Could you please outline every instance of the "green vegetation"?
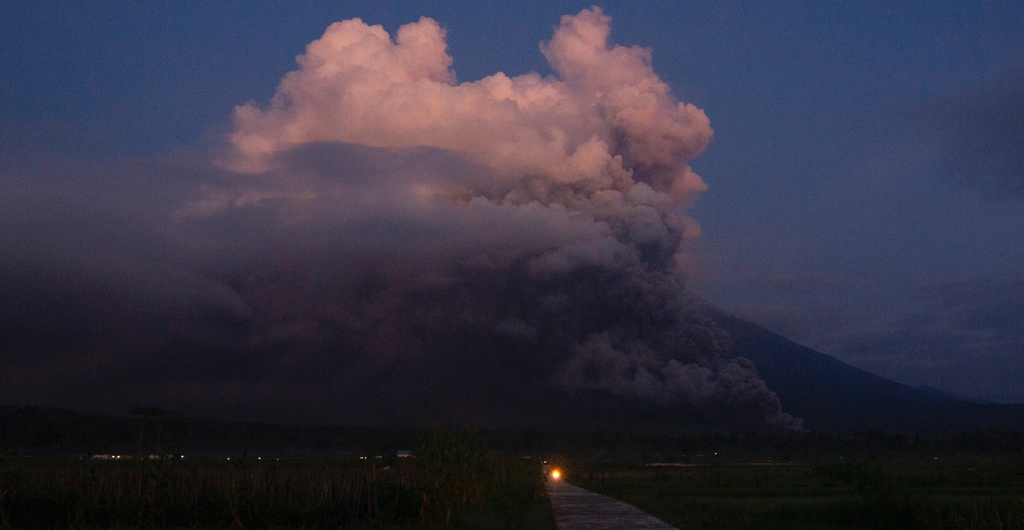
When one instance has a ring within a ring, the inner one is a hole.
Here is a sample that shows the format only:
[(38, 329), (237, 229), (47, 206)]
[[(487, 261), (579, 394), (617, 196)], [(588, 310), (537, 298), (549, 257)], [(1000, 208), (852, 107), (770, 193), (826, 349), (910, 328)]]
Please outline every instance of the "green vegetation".
[(488, 453), (483, 442), (472, 430), (454, 433), (434, 428), (423, 437), (416, 459), (418, 488), (421, 498), (420, 510), (422, 522), (431, 526), (442, 527), (493, 529), (554, 529), (554, 520), (550, 505), (544, 493), (544, 480), (539, 462), (514, 458), (500, 458)]
[(0, 528), (354, 528), (379, 529), (434, 528), (483, 529), (555, 528), (550, 506), (544, 496), (542, 471), (536, 462), (489, 453), (471, 431), (456, 433), (433, 430), (424, 437), (416, 458), (369, 458), (286, 460), (258, 459), (246, 456), (229, 459), (183, 459), (99, 461), (92, 460), (8, 458), (0, 461)]
[(680, 527), (694, 530), (713, 529), (983, 529), (1024, 530), (1024, 462), (993, 459), (948, 461), (912, 460), (762, 464), (743, 463), (691, 464), (684, 467), (577, 464), (570, 467), (569, 481), (585, 488), (623, 500)]
[[(114, 418), (49, 409), (0, 407), (0, 453), (10, 457), (0, 460), (0, 528), (230, 528), (456, 528), (469, 529), (554, 528), (538, 462), (501, 454), (542, 454), (568, 473), (569, 482), (628, 501), (689, 529), (799, 528), (992, 528), (1024, 530), (1024, 433), (990, 429), (925, 437), (872, 431), (848, 433), (782, 432), (645, 432), (532, 430), (459, 432), (339, 427), (297, 427), (190, 419), (143, 407), (131, 418)], [(76, 458), (96, 453), (132, 455), (131, 461), (96, 461)], [(185, 452), (184, 460), (138, 460), (142, 455)], [(244, 453), (290, 455), (280, 461), (236, 456)], [(684, 462), (689, 467), (647, 467), (651, 462)], [(394, 458), (398, 449), (415, 449), (416, 459)]]

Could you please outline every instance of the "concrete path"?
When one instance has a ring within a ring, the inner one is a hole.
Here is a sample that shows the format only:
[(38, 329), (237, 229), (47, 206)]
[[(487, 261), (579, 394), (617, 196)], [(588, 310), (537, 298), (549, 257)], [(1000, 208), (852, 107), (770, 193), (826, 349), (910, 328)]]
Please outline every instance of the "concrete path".
[(643, 530), (675, 530), (676, 528), (629, 504), (557, 480), (548, 482), (546, 488), (552, 504), (558, 530), (626, 530), (630, 529)]

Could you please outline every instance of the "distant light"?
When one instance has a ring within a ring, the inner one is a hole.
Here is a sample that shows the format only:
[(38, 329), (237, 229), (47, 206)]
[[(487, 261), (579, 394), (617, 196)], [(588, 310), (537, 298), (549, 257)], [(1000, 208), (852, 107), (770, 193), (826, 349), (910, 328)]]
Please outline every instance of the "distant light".
[(560, 478), (560, 472), (557, 470), (553, 470), (551, 474), (552, 479), (557, 480)]

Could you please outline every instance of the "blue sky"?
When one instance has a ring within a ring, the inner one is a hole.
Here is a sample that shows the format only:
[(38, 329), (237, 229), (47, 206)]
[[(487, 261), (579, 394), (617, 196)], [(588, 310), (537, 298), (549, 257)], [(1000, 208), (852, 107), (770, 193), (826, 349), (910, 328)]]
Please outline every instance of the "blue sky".
[[(719, 306), (857, 366), (911, 385), (926, 384), (965, 396), (1024, 402), (1024, 65), (1024, 4), (1017, 2), (904, 2), (892, 5), (858, 2), (610, 2), (599, 4), (612, 19), (611, 42), (651, 48), (654, 69), (681, 100), (705, 110), (715, 134), (709, 146), (691, 165), (710, 187), (688, 213), (702, 225), (702, 237), (687, 244), (694, 260), (688, 287)], [(307, 2), (298, 7), (286, 2), (8, 2), (0, 4), (0, 155), (13, 163), (32, 157), (81, 163), (118, 159), (156, 160), (209, 155), (230, 130), (232, 108), (250, 101), (265, 105), (299, 54), (333, 22), (356, 17), (393, 33), (399, 26), (429, 15), (447, 29), (448, 48), (459, 81), (475, 80), (500, 71), (511, 75), (552, 72), (538, 48), (563, 16), (591, 6), (591, 2)]]

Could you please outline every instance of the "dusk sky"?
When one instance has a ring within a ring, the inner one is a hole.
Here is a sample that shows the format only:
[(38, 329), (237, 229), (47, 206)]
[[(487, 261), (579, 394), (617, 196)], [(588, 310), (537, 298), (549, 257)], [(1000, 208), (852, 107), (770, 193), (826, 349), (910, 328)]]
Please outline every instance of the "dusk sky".
[[(416, 262), (418, 282), (451, 277), (449, 261), (485, 260), (488, 267), (504, 268), (505, 251), (528, 257), (530, 281), (549, 282), (586, 265), (630, 271), (646, 263), (717, 306), (819, 351), (898, 382), (1003, 402), (1024, 402), (1024, 2), (603, 2), (591, 11), (592, 2), (220, 2), (12, 2), (0, 3), (0, 282), (0, 327), (6, 335), (3, 402), (72, 406), (77, 391), (51, 390), (74, 380), (75, 370), (104, 372), (82, 386), (177, 377), (165, 390), (242, 400), (248, 391), (286, 392), (264, 373), (279, 369), (227, 357), (199, 363), (232, 376), (197, 383), (171, 362), (121, 370), (124, 343), (141, 345), (159, 318), (132, 320), (147, 310), (179, 325), (194, 325), (197, 306), (219, 324), (199, 326), (211, 344), (240, 356), (284, 332), (316, 342), (292, 316), (264, 316), (283, 299), (350, 289), (317, 282), (359, 283), (324, 263), (371, 268), (370, 253), (395, 277)], [(570, 387), (633, 392), (663, 404), (685, 394), (673, 376), (686, 362), (643, 357), (647, 342), (626, 345), (614, 334), (593, 332), (550, 380)], [(661, 370), (654, 387), (640, 378), (581, 387), (572, 370), (579, 358), (618, 359), (621, 352)], [(531, 312), (497, 322), (507, 335), (535, 336)], [(357, 330), (376, 326), (320, 303), (315, 310)], [(278, 332), (239, 332), (238, 345), (225, 346), (224, 330), (242, 321)], [(317, 271), (290, 295), (282, 278), (313, 263)], [(64, 318), (91, 329), (47, 342)], [(607, 50), (579, 51), (586, 44), (610, 24)], [(114, 347), (93, 336), (96, 328), (126, 339)], [(84, 360), (45, 352), (72, 343)], [(367, 295), (372, 311), (388, 311), (384, 297)], [(348, 44), (368, 57), (330, 55)], [(399, 43), (373, 48), (381, 30)], [(354, 78), (371, 61), (379, 77)], [(742, 365), (713, 368), (743, 378)], [(320, 373), (311, 363), (288, 377)], [(88, 316), (108, 307), (122, 318)], [(287, 370), (307, 362), (292, 352)]]

